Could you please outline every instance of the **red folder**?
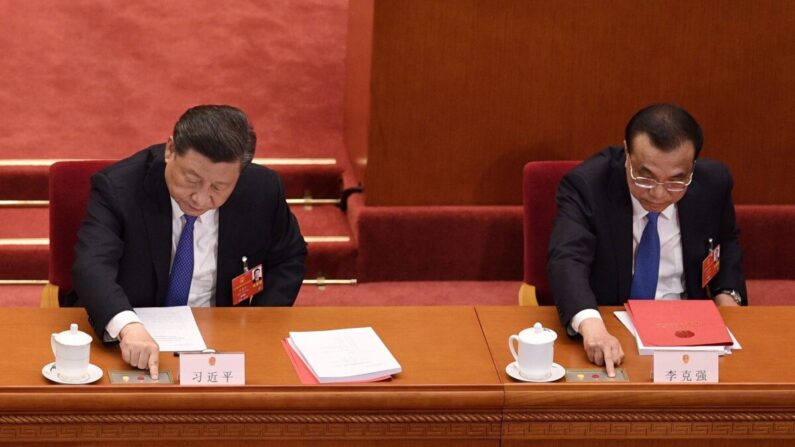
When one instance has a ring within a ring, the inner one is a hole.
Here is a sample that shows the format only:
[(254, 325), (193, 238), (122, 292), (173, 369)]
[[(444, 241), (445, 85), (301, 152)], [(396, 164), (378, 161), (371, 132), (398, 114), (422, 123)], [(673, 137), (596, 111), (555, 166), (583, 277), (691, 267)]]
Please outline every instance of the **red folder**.
[(641, 340), (646, 346), (693, 346), (716, 345), (731, 345), (732, 341), (725, 324), (714, 302), (710, 300), (629, 300), (625, 305)]

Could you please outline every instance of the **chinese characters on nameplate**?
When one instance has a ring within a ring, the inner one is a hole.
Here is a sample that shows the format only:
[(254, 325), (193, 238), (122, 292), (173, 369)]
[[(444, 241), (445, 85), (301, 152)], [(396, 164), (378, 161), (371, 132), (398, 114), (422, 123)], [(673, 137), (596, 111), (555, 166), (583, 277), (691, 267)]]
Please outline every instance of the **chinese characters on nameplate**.
[(717, 383), (719, 380), (718, 353), (713, 351), (654, 351), (653, 379), (655, 383), (685, 384), (692, 383)]
[(214, 386), (245, 385), (245, 364), (244, 353), (180, 353), (180, 385), (187, 386)]

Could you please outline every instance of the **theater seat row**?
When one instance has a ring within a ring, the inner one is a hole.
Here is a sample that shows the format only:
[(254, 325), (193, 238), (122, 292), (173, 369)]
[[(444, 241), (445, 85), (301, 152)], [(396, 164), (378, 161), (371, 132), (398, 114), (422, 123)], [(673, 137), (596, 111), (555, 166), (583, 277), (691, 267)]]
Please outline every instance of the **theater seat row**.
[[(528, 180), (526, 168), (524, 206), (385, 207), (366, 205), (362, 194), (354, 194), (347, 202), (347, 210), (293, 206), (305, 233), (320, 236), (346, 232), (348, 240), (324, 245), (310, 243), (310, 280), (299, 296), (296, 305), (465, 304), (485, 302), (510, 305), (518, 302), (550, 304), (551, 298), (545, 285), (546, 243), (554, 214), (554, 191), (561, 175), (577, 162), (561, 162), (557, 170), (547, 171), (539, 178)], [(795, 222), (795, 205), (737, 205), (737, 213), (745, 255), (743, 263), (748, 282), (750, 305), (795, 303), (795, 239), (790, 235)], [(358, 285), (323, 287), (324, 281), (338, 278), (355, 279)], [(49, 253), (45, 248), (38, 256), (46, 258)], [(311, 259), (324, 260), (313, 266)], [(348, 178), (345, 183), (352, 184), (353, 180)]]

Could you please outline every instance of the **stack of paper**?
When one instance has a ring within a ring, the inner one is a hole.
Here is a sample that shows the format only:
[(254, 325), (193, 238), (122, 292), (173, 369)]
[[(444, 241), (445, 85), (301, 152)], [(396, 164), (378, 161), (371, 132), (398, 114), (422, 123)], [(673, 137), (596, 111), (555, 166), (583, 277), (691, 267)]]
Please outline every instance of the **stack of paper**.
[(740, 345), (728, 329), (713, 302), (704, 300), (666, 300), (662, 301), (646, 300), (630, 300), (625, 306), (628, 311), (616, 311), (615, 315), (627, 328), (635, 338), (640, 355), (652, 355), (655, 350), (698, 351), (716, 351), (722, 355), (731, 353), (731, 349), (741, 349)]
[[(403, 371), (400, 365), (371, 327), (322, 331), (302, 332), (291, 332), (286, 342), (295, 355), (320, 383), (355, 382), (383, 380)], [(300, 375), (302, 365), (295, 365)]]

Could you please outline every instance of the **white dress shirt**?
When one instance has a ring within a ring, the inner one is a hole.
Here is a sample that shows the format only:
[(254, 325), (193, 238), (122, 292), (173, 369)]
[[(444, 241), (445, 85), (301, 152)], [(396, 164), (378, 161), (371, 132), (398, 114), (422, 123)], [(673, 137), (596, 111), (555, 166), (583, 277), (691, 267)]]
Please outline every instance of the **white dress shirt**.
[[(673, 203), (660, 213), (657, 228), (660, 240), (660, 262), (657, 287), (655, 294), (655, 300), (674, 300), (682, 298), (685, 290), (684, 281), (683, 259), (680, 227), (677, 206)], [(634, 260), (643, 231), (648, 221), (648, 213), (636, 198), (630, 194), (633, 210), (633, 275), (634, 273)], [(582, 321), (588, 318), (602, 318), (597, 309), (585, 309), (574, 315), (569, 326), (577, 333)]]
[[(197, 218), (194, 224), (194, 268), (188, 300), (188, 306), (195, 307), (209, 307), (215, 305), (218, 234), (218, 209), (211, 209)], [(141, 321), (133, 311), (122, 311), (113, 317), (106, 326), (106, 341), (115, 340), (123, 327), (130, 323)], [(172, 240), (171, 261), (172, 265), (180, 235), (186, 222), (184, 214), (175, 200), (171, 197), (172, 219)]]

